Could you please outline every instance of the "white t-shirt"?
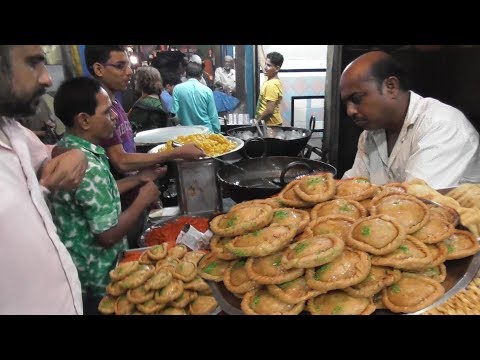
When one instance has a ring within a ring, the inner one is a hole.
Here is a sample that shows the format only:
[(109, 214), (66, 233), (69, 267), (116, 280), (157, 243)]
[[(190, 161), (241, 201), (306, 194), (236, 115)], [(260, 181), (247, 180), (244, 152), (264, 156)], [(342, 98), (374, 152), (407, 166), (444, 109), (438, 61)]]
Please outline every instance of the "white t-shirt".
[(415, 178), (423, 179), (431, 186), (438, 189), (455, 186), (464, 182), (480, 182), (480, 165), (479, 134), (461, 111), (432, 98), (424, 98), (411, 91), (410, 102), (404, 123), (390, 156), (388, 156), (385, 130), (363, 131), (360, 136), (358, 143), (358, 148), (353, 167), (344, 174), (343, 178), (347, 178), (359, 176), (368, 176), (372, 183), (380, 185), (390, 182), (401, 182)]

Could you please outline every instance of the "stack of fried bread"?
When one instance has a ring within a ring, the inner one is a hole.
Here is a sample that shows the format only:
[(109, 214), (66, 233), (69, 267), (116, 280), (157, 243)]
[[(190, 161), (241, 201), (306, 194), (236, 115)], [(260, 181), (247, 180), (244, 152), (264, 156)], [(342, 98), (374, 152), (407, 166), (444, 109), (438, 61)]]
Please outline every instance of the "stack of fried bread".
[(458, 213), (440, 205), (425, 202), (406, 192), (408, 188), (403, 184), (374, 185), (362, 177), (336, 181), (328, 172), (300, 177), (287, 185), (276, 198), (248, 201), (235, 205), (228, 213), (217, 216), (209, 223), (214, 236), (211, 242), (211, 252), (202, 258), (198, 266), (198, 274), (205, 279), (220, 282), (233, 294), (241, 299), (241, 309), (245, 314), (274, 315), (290, 315), (307, 311), (314, 315), (329, 314), (370, 314), (380, 307), (399, 313), (412, 313), (431, 305), (445, 293), (442, 283), (447, 277), (445, 261), (471, 256), (480, 250), (475, 236), (470, 232), (457, 229)]
[(111, 283), (106, 287), (107, 295), (101, 301), (98, 308), (102, 314), (108, 314), (125, 315), (129, 314), (172, 315), (204, 315), (209, 314), (216, 309), (218, 305), (207, 283), (201, 278), (197, 276), (197, 265), (201, 258), (205, 255), (205, 251), (188, 251), (187, 247), (182, 244), (169, 248), (165, 243), (148, 248), (140, 257), (139, 260), (122, 263), (110, 272)]
[(480, 237), (480, 184), (463, 184), (443, 195), (431, 187), (424, 181), (420, 179), (415, 179), (402, 183), (407, 188), (407, 192), (422, 198), (428, 199), (453, 209), (460, 215), (461, 223), (469, 229), (476, 237)]

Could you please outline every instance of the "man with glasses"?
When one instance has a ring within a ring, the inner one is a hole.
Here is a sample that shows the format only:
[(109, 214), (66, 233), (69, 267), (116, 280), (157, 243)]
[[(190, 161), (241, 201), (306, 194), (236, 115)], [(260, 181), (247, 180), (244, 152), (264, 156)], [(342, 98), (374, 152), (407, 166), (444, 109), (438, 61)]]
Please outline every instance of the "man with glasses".
[[(127, 115), (121, 104), (115, 98), (115, 92), (126, 90), (133, 72), (130, 66), (128, 55), (124, 47), (120, 45), (86, 45), (85, 50), (85, 59), (88, 70), (100, 82), (107, 92), (112, 102), (112, 110), (117, 118), (113, 137), (100, 143), (106, 150), (107, 155), (113, 167), (115, 179), (119, 179), (132, 172), (161, 164), (173, 159), (180, 158), (188, 160), (195, 160), (206, 155), (201, 149), (191, 143), (175, 149), (171, 152), (156, 153), (152, 154), (136, 153), (133, 131)], [(138, 188), (122, 196), (122, 209), (125, 210), (137, 196)], [(131, 234), (129, 238), (130, 246), (135, 247), (137, 234)], [(143, 223), (139, 222), (139, 226), (143, 226)]]
[(132, 129), (126, 113), (122, 106), (115, 98), (115, 92), (126, 90), (133, 72), (131, 68), (127, 54), (123, 46), (119, 45), (87, 45), (85, 48), (85, 58), (88, 69), (93, 76), (99, 80), (109, 95), (112, 102), (112, 110), (117, 116), (117, 120), (114, 135), (111, 139), (104, 141), (101, 145), (107, 150), (107, 154), (112, 164), (117, 171), (121, 173), (127, 173), (160, 164), (175, 158), (181, 158), (191, 160), (197, 159), (205, 155), (202, 150), (193, 145), (186, 145), (176, 149), (171, 153), (162, 153), (150, 154), (136, 153), (134, 138)]

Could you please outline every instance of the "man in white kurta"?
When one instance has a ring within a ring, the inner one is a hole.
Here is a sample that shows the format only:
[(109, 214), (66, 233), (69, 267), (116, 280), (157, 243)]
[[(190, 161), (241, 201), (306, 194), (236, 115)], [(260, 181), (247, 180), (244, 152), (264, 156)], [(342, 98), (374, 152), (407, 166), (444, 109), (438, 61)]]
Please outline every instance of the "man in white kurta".
[(358, 142), (358, 149), (352, 169), (346, 172), (343, 177), (365, 176), (369, 177), (371, 182), (377, 184), (384, 184), (390, 182), (401, 182), (415, 178), (421, 178), (434, 188), (443, 188), (455, 186), (464, 182), (480, 182), (480, 167), (479, 134), (464, 115), (458, 110), (435, 99), (422, 97), (410, 90), (410, 102), (403, 126), (390, 156), (387, 155), (386, 135), (384, 129), (362, 132)]
[(355, 160), (352, 168), (343, 174), (343, 178), (362, 176), (368, 177), (372, 183), (380, 185), (390, 182), (401, 182), (415, 178), (421, 178), (434, 188), (442, 188), (455, 186), (463, 182), (480, 182), (479, 134), (461, 111), (432, 98), (424, 98), (408, 89), (408, 81), (406, 71), (392, 56), (380, 51), (372, 51), (357, 58), (345, 68), (340, 79), (340, 92), (342, 101), (346, 106), (347, 115), (352, 119), (354, 123), (365, 130), (360, 136)]

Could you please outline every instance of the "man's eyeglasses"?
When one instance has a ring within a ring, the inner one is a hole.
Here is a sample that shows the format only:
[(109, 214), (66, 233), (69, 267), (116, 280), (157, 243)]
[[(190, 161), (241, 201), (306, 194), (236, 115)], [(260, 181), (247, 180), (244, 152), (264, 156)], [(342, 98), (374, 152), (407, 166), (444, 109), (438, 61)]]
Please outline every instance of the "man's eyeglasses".
[(110, 63), (102, 63), (103, 66), (110, 66), (122, 71), (126, 70), (127, 68), (131, 68), (131, 67), (130, 63), (126, 62), (121, 62), (119, 63), (112, 64)]

